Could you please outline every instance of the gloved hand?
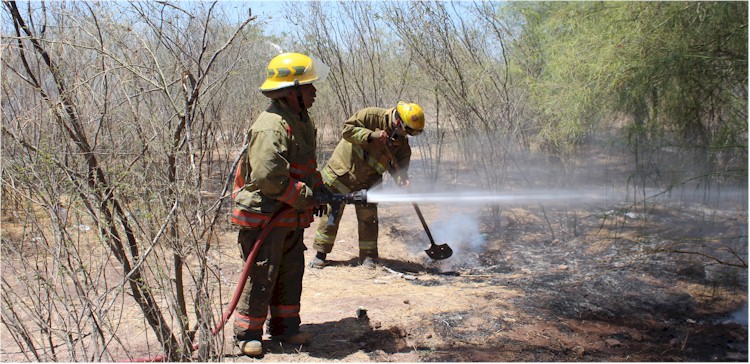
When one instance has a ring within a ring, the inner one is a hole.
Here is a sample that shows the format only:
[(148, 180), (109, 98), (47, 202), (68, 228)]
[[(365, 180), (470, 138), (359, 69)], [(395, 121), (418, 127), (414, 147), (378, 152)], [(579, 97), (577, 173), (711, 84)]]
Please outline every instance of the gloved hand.
[(317, 205), (313, 210), (313, 216), (322, 217), (328, 213), (328, 206), (327, 204), (323, 204), (321, 205)]
[(388, 141), (388, 135), (386, 131), (384, 130), (375, 130), (370, 134), (368, 138), (368, 142), (370, 142), (374, 141), (380, 144), (385, 145)]
[(306, 185), (302, 185), (301, 187), (299, 196), (294, 202), (291, 206), (298, 210), (305, 210), (310, 208), (314, 206), (315, 204), (314, 194), (312, 189)]
[(316, 216), (321, 217), (327, 214), (329, 209), (327, 201), (332, 194), (325, 184), (322, 184), (321, 186), (315, 189), (314, 194), (315, 202), (315, 206), (313, 209), (313, 215)]

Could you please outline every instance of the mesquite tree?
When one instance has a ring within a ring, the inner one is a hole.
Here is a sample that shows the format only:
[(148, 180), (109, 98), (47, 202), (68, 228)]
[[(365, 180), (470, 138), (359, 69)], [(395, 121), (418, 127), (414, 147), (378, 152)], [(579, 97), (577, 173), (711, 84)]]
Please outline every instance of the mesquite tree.
[(630, 181), (643, 199), (646, 188), (660, 185), (673, 186), (697, 180), (709, 189), (714, 181), (738, 180), (746, 184), (747, 168), (747, 24), (748, 5), (743, 2), (662, 2), (592, 3), (512, 3), (503, 10), (518, 30), (512, 42), (516, 61), (529, 86), (530, 106), (536, 116), (534, 129), (538, 130), (536, 141), (557, 153), (569, 153), (593, 134), (616, 123), (626, 123), (624, 138), (632, 154), (634, 167)]
[[(421, 77), (432, 84), (437, 100), (441, 100), (445, 107), (452, 138), (457, 146), (459, 160), (469, 168), (462, 173), (464, 177), (471, 176), (481, 187), (491, 190), (499, 190), (508, 187), (508, 169), (519, 168), (524, 179), (523, 165), (519, 163), (515, 156), (523, 147), (524, 136), (516, 118), (516, 111), (509, 77), (510, 73), (504, 40), (505, 32), (494, 24), (492, 18), (484, 15), (492, 10), (476, 6), (472, 9), (463, 7), (461, 3), (420, 2), (399, 5), (403, 8), (386, 7), (385, 15), (391, 28), (414, 60), (417, 69), (422, 70)], [(490, 209), (494, 222), (499, 223), (499, 209), (495, 206)]]

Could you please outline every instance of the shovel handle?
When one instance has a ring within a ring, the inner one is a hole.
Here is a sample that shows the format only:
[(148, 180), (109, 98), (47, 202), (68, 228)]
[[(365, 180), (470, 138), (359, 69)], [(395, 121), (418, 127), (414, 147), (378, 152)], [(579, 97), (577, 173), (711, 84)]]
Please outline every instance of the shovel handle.
[[(429, 239), (432, 247), (436, 245), (427, 224), (416, 202), (412, 204), (427, 235)], [(385, 152), (391, 161), (391, 163), (399, 174), (400, 168), (398, 163), (386, 146)]]
[(435, 244), (434, 240), (431, 234), (427, 224), (421, 212), (421, 211), (416, 203), (411, 204), (413, 205), (421, 223), (429, 239), (432, 246), (436, 245)]

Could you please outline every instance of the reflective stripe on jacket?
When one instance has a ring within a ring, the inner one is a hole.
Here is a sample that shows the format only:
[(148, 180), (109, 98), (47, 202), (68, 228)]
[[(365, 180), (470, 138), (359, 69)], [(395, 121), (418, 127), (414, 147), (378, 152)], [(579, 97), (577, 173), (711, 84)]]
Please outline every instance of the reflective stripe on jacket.
[(259, 115), (249, 130), (248, 147), (237, 168), (233, 193), (234, 205), (231, 217), (232, 223), (246, 227), (261, 227), (269, 221), (273, 214), (286, 205), (296, 208), (299, 213), (278, 222), (280, 227), (301, 228), (308, 227), (312, 221), (313, 189), (323, 184), (318, 171), (315, 152), (317, 131), (313, 121), (304, 122), (281, 101), (275, 100), (268, 109)]

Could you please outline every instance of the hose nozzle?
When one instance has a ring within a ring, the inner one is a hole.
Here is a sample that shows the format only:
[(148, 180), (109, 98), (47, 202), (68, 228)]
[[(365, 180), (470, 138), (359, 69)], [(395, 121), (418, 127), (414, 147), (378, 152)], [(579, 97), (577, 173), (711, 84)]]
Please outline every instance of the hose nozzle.
[(343, 195), (342, 199), (342, 203), (346, 204), (363, 205), (367, 204), (367, 189), (361, 189), (361, 190), (348, 193)]
[(317, 197), (316, 198), (319, 203), (325, 203), (330, 205), (330, 211), (328, 211), (328, 225), (332, 227), (335, 223), (335, 218), (341, 210), (344, 204), (365, 205), (367, 204), (367, 189), (361, 189), (361, 190), (343, 194), (334, 193), (324, 194)]

